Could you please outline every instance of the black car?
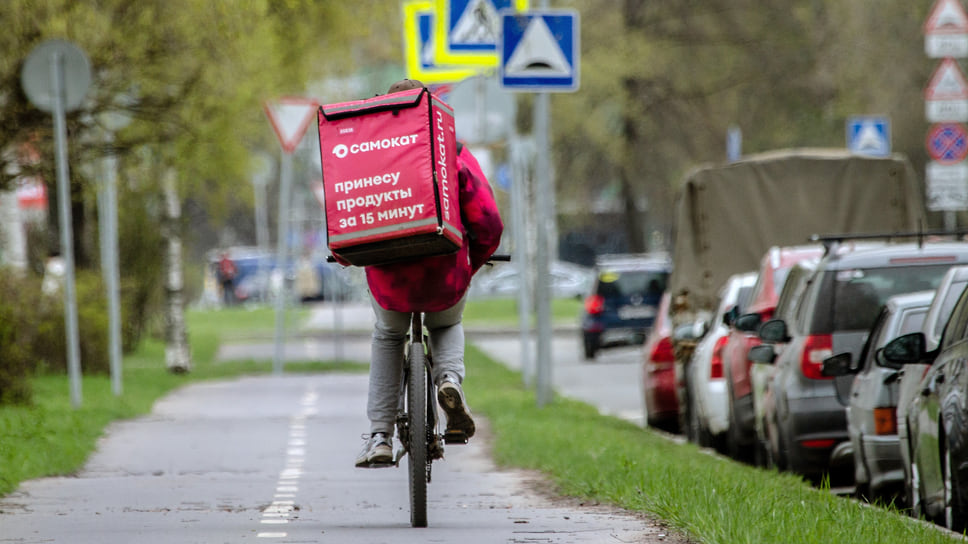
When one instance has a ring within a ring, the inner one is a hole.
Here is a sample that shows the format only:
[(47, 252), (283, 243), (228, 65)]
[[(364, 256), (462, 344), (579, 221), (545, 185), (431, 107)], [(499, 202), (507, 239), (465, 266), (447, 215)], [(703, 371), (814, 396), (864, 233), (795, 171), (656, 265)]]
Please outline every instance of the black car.
[(895, 243), (859, 248), (850, 243), (831, 242), (827, 254), (822, 258), (790, 315), (763, 324), (758, 334), (765, 343), (778, 344), (771, 390), (772, 402), (766, 404), (764, 416), (769, 442), (777, 447), (772, 456), (792, 471), (817, 481), (823, 474), (840, 475), (852, 481), (853, 461), (847, 430), (846, 412), (853, 376), (845, 376), (834, 379), (822, 373), (823, 361), (835, 354), (849, 354), (855, 362), (882, 306), (888, 298), (897, 294), (936, 289), (947, 270), (952, 266), (968, 262), (968, 244), (955, 242), (913, 243)]
[(654, 322), (662, 294), (665, 290), (671, 267), (669, 259), (664, 255), (623, 255), (598, 258), (595, 269), (595, 278), (589, 295), (584, 302), (581, 318), (581, 332), (585, 358), (593, 360), (600, 349), (616, 346), (642, 344)]

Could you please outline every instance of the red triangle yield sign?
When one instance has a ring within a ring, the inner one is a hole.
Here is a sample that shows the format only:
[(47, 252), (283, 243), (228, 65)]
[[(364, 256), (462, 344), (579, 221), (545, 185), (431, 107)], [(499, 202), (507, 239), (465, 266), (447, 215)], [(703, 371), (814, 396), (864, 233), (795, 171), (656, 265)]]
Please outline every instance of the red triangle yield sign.
[(924, 33), (927, 35), (950, 34), (961, 34), (968, 33), (968, 17), (959, 0), (937, 0), (931, 10), (929, 16), (924, 25)]
[(951, 58), (945, 58), (940, 64), (932, 76), (925, 92), (925, 100), (929, 101), (936, 100), (959, 100), (968, 99), (968, 82), (958, 64)]
[(266, 102), (264, 108), (268, 118), (279, 139), (283, 149), (287, 153), (291, 154), (296, 148), (317, 111), (319, 106), (318, 101), (312, 99), (287, 97), (273, 102)]

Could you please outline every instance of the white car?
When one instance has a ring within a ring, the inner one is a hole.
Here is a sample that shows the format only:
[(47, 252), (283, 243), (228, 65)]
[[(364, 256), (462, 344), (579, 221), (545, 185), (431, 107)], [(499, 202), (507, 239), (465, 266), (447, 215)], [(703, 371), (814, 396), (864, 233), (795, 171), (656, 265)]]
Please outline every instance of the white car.
[(728, 429), (728, 393), (722, 365), (721, 352), (726, 340), (729, 329), (726, 323), (727, 315), (735, 317), (741, 314), (757, 277), (755, 272), (732, 275), (721, 289), (719, 303), (708, 330), (696, 346), (688, 365), (687, 374), (688, 398), (691, 405), (688, 410), (689, 418), (686, 434), (689, 439), (703, 446), (712, 446), (718, 443)]

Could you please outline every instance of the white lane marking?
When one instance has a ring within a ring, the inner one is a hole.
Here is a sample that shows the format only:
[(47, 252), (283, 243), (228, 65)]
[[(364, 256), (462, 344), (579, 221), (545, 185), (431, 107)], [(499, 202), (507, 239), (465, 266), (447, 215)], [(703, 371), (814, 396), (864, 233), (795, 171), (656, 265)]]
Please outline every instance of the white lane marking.
[[(287, 442), (285, 467), (280, 473), (275, 492), (273, 502), (262, 511), (262, 518), (259, 524), (270, 525), (281, 525), (288, 524), (290, 514), (296, 510), (295, 500), (279, 500), (283, 499), (294, 499), (298, 490), (298, 481), (303, 473), (302, 467), (306, 453), (306, 431), (305, 420), (309, 417), (318, 413), (316, 406), (319, 396), (310, 388), (300, 400), (300, 410), (291, 417), (289, 428), (289, 438)], [(285, 532), (258, 532), (257, 538), (285, 538), (289, 534)]]

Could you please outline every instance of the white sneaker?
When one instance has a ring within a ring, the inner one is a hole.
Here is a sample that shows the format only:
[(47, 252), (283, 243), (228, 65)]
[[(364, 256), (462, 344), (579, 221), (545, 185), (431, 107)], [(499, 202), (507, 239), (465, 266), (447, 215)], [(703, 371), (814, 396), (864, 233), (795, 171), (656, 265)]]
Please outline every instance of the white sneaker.
[(386, 466), (391, 466), (393, 459), (392, 438), (383, 433), (374, 433), (371, 435), (362, 435), (365, 441), (363, 447), (356, 460), (356, 468), (374, 468)]
[(465, 400), (460, 384), (448, 374), (440, 383), (437, 396), (439, 404), (446, 414), (447, 418), (446, 432), (450, 433), (455, 432), (464, 434), (468, 439), (474, 435), (476, 428)]

